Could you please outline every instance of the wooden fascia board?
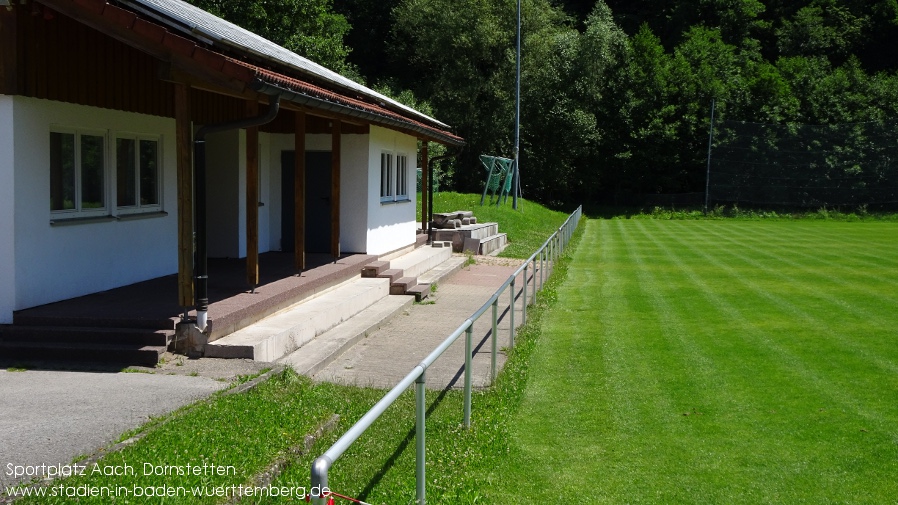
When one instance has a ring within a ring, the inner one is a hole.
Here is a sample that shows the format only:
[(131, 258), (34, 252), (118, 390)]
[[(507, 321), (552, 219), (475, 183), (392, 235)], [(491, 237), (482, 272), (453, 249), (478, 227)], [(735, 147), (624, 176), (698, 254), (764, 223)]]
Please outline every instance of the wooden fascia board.
[(18, 35), (17, 30), (17, 13), (15, 9), (11, 10), (0, 8), (0, 93), (4, 94), (13, 95), (18, 94), (19, 90), (18, 81), (18, 61), (19, 55), (17, 39)]

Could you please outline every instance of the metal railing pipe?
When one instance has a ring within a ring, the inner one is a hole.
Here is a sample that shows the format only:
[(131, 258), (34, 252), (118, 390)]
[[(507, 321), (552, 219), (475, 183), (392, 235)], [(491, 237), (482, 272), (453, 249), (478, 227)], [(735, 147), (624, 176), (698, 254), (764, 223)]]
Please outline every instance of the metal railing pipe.
[[(491, 306), (493, 310), (491, 381), (495, 381), (497, 374), (496, 357), (497, 353), (498, 299), (505, 289), (510, 287), (510, 317), (509, 346), (513, 349), (515, 329), (514, 318), (517, 276), (523, 273), (524, 284), (521, 289), (522, 299), (522, 324), (526, 324), (527, 296), (528, 287), (532, 289), (534, 302), (538, 283), (541, 290), (547, 276), (544, 270), (548, 268), (553, 254), (555, 258), (560, 257), (580, 219), (582, 209), (578, 208), (552, 236), (512, 274), (481, 308), (465, 321), (433, 350), (324, 453), (313, 461), (311, 470), (312, 498), (314, 503), (323, 505), (327, 499), (329, 468), (411, 384), (415, 382), (416, 420), (416, 494), (418, 503), (423, 504), (426, 499), (426, 425), (426, 370), (460, 337), (461, 333), (465, 332), (464, 424), (467, 429), (471, 426), (472, 394), (472, 354), (473, 325)], [(530, 271), (532, 268), (533, 286), (529, 287)], [(537, 280), (537, 268), (540, 276), (541, 282)]]
[(471, 423), (472, 393), (472, 375), (471, 371), (472, 359), (472, 339), (473, 327), (469, 326), (466, 330), (465, 345), (464, 389), (464, 425), (466, 429), (470, 427)]
[(497, 374), (497, 343), (498, 321), (498, 297), (492, 302), (492, 318), (491, 341), (491, 350), (490, 385), (494, 385)]
[(415, 434), (416, 440), (416, 491), (417, 503), (423, 505), (426, 501), (426, 445), (425, 440), (426, 418), (426, 371), (422, 371), (415, 383), (416, 391), (416, 430)]
[(510, 286), (510, 301), (509, 305), (510, 309), (509, 344), (509, 349), (513, 348), (514, 344), (514, 334), (515, 328), (514, 321), (516, 288), (515, 287), (515, 276), (512, 277), (512, 279)]
[(537, 272), (538, 268), (537, 266), (536, 253), (533, 257), (533, 277), (532, 292), (531, 303), (536, 303), (537, 281), (538, 277), (537, 276)]
[(522, 318), (521, 325), (526, 324), (527, 312), (527, 291), (529, 286), (528, 271), (528, 267), (529, 263), (525, 263), (523, 268), (524, 280), (524, 285), (522, 291)]

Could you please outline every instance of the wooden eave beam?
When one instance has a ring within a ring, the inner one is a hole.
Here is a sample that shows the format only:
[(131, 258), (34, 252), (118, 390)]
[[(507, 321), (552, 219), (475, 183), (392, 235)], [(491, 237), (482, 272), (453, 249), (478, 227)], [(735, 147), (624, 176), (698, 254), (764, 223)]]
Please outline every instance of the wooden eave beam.
[(306, 269), (305, 244), (305, 212), (306, 202), (305, 197), (306, 175), (306, 115), (304, 111), (298, 111), (295, 115), (294, 148), (295, 152), (294, 175), (294, 258), (295, 269), (298, 273)]
[[(246, 265), (247, 283), (252, 291), (259, 285), (259, 198), (259, 154), (258, 150), (259, 134), (259, 127), (251, 127), (246, 129), (246, 252)], [(245, 108), (246, 117), (258, 116), (258, 103), (254, 100), (247, 100)]]
[(18, 84), (18, 61), (19, 55), (17, 39), (18, 35), (17, 24), (17, 10), (10, 11), (4, 8), (0, 8), (0, 93), (4, 94), (13, 95), (18, 94), (20, 90)]
[(341, 128), (339, 120), (334, 120), (332, 126), (331, 181), (331, 252), (335, 261), (341, 256), (340, 246), (340, 226), (341, 170)]

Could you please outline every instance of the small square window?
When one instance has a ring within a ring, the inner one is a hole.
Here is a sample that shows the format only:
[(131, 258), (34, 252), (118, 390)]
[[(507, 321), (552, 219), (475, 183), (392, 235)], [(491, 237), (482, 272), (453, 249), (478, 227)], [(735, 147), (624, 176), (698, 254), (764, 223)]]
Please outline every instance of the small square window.
[(116, 184), (117, 206), (121, 209), (145, 209), (160, 206), (161, 171), (159, 167), (159, 141), (155, 139), (139, 137), (117, 137), (116, 142)]
[(394, 197), (393, 168), (393, 155), (384, 151), (381, 155), (381, 178), (380, 193), (381, 201), (393, 201)]
[(407, 168), (407, 155), (396, 155), (396, 191), (395, 195), (397, 200), (408, 200)]
[(104, 135), (78, 132), (50, 131), (50, 211), (57, 213), (65, 212), (76, 214), (98, 214), (106, 211), (106, 152)]

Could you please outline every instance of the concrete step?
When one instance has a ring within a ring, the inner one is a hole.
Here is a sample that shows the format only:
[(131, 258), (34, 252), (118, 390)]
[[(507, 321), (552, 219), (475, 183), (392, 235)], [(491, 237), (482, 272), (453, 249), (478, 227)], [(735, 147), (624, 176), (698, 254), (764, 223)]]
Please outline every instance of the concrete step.
[(96, 344), (154, 346), (166, 346), (174, 335), (174, 330), (135, 329), (131, 328), (82, 327), (46, 326), (30, 326), (6, 325), (0, 327), (0, 342), (80, 344)]
[(338, 326), (322, 334), (297, 350), (278, 360), (278, 362), (291, 366), (297, 373), (308, 376), (312, 376), (339, 357), (343, 352), (391, 319), (395, 315), (408, 308), (414, 302), (411, 297), (388, 296), (380, 300)]
[(410, 295), (415, 297), (415, 301), (420, 302), (427, 298), (430, 293), (430, 284), (416, 284), (416, 285), (406, 290), (405, 294)]
[(452, 230), (434, 230), (433, 241), (451, 241), (454, 252), (462, 252), (464, 245), (465, 239), (484, 239), (499, 233), (498, 228), (498, 223), (489, 223), (475, 224)]
[(390, 284), (390, 291), (389, 291), (391, 295), (403, 295), (407, 294), (408, 290), (412, 288), (417, 285), (417, 278), (413, 277), (402, 277)]
[(361, 277), (374, 278), (379, 277), (384, 271), (390, 268), (390, 263), (387, 261), (375, 261), (368, 264), (363, 267), (361, 273)]
[(497, 254), (503, 250), (507, 245), (507, 234), (503, 233), (500, 233), (480, 240), (479, 252), (478, 254), (484, 255)]
[(391, 284), (400, 278), (405, 274), (402, 269), (391, 268), (381, 272), (376, 278), (388, 279)]
[(0, 342), (0, 355), (6, 360), (14, 360), (67, 363), (71, 362), (88, 363), (100, 363), (104, 365), (119, 365), (123, 367), (132, 365), (155, 366), (166, 349), (165, 346), (120, 345), (110, 344), (81, 343), (35, 342), (5, 342)]
[[(83, 317), (73, 314), (54, 314), (49, 310), (44, 312), (32, 309), (13, 313), (13, 324), (17, 326), (40, 326), (47, 327), (51, 326), (62, 327), (114, 328), (119, 329), (123, 328), (138, 329), (167, 330), (174, 330), (178, 318), (163, 318), (155, 319), (116, 317), (111, 314), (107, 317), (100, 318), (94, 317)], [(53, 303), (43, 307), (51, 307)]]
[(350, 318), (389, 294), (390, 283), (387, 279), (377, 278), (357, 278), (332, 289), (316, 297), (296, 304), (269, 317), (206, 345), (205, 356), (224, 358), (247, 358), (259, 361), (274, 361), (298, 349), (313, 339)]
[(418, 277), (419, 284), (426, 285), (437, 284), (442, 280), (448, 277), (461, 269), (467, 258), (460, 256), (451, 256), (449, 259)]
[(428, 271), (450, 258), (453, 255), (451, 249), (447, 248), (422, 247), (414, 250), (400, 257), (391, 260), (390, 264), (392, 269), (402, 270), (405, 277), (420, 277), (423, 273)]

